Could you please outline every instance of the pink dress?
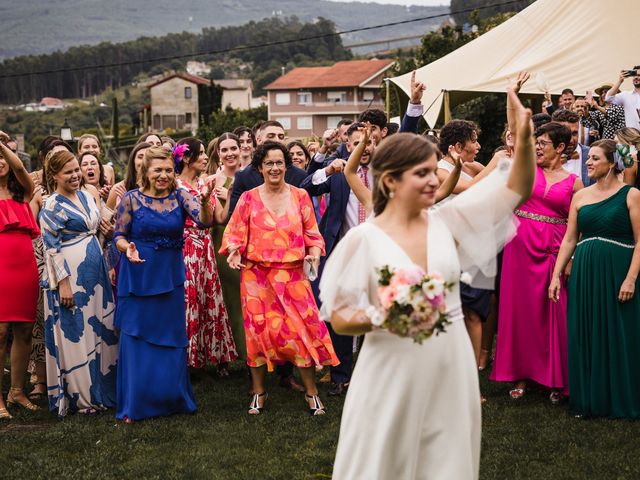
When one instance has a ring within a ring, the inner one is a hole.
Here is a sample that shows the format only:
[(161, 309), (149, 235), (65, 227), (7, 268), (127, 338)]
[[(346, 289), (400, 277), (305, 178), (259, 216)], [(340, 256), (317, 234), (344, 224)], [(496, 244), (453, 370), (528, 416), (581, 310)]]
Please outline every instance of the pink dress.
[(568, 392), (567, 369), (566, 289), (563, 281), (559, 301), (555, 303), (548, 299), (548, 288), (561, 243), (567, 228), (567, 223), (576, 175), (572, 174), (557, 183), (548, 186), (542, 169), (538, 166), (532, 196), (516, 212), (520, 224), (516, 235), (504, 250), (500, 294), (498, 333), (494, 365), (491, 380), (513, 382), (523, 380), (530, 380), (544, 386)]

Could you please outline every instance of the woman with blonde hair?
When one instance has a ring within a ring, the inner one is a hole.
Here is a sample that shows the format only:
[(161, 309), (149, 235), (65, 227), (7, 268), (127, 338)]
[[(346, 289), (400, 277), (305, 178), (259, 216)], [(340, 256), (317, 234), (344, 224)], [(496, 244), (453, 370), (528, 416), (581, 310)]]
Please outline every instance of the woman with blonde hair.
[(638, 150), (640, 150), (640, 131), (635, 128), (629, 127), (618, 129), (614, 137), (614, 141), (618, 144), (629, 146), (629, 152), (628, 156), (633, 160), (633, 164), (629, 167), (625, 168), (623, 174), (623, 180), (625, 184), (640, 188), (640, 175), (638, 175)]

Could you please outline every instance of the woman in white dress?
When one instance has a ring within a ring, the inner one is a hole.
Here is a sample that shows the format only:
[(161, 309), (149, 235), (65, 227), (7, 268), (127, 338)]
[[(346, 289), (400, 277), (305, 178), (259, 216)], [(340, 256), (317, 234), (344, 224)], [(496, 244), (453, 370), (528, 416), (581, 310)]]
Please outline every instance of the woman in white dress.
[[(515, 233), (511, 221), (513, 209), (530, 195), (535, 172), (535, 163), (529, 111), (515, 97), (514, 102), (518, 109), (516, 157), (510, 172), (505, 168), (499, 168), (485, 180), (436, 210), (428, 210), (434, 204), (439, 183), (436, 175), (437, 161), (433, 145), (421, 137), (409, 134), (397, 134), (382, 142), (372, 158), (374, 213), (376, 218), (351, 230), (338, 245), (326, 265), (320, 288), (324, 311), (330, 312), (333, 329), (342, 334), (366, 336), (352, 379), (343, 411), (340, 436), (333, 474), (334, 479), (476, 479), (479, 473), (481, 423), (478, 379), (473, 351), (464, 325), (459, 292), (460, 270), (495, 275), (494, 257), (509, 233)], [(439, 272), (455, 286), (446, 295), (447, 313), (451, 323), (442, 334), (430, 338), (421, 345), (383, 330), (372, 331), (371, 321), (366, 312), (369, 306), (379, 307), (376, 269), (385, 265), (398, 269), (417, 265), (427, 272)]]

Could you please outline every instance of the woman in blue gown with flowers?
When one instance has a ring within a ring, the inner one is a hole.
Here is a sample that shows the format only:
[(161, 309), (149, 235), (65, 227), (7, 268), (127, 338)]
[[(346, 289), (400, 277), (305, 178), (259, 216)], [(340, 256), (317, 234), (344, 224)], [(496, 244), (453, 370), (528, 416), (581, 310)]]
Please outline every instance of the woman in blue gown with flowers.
[[(122, 199), (119, 207), (114, 238), (118, 249), (125, 254), (127, 260), (122, 262), (118, 278), (118, 308), (116, 314), (116, 325), (120, 330), (120, 352), (118, 369), (116, 417), (130, 423), (136, 420), (185, 412), (194, 413), (196, 406), (187, 369), (187, 345), (184, 295), (185, 267), (182, 254), (184, 225), (188, 215), (200, 226), (210, 225), (214, 216), (209, 204), (210, 186), (200, 202), (185, 189), (176, 189), (173, 153), (159, 146), (147, 149), (141, 171), (141, 188), (127, 192)], [(182, 161), (178, 152), (176, 162)]]

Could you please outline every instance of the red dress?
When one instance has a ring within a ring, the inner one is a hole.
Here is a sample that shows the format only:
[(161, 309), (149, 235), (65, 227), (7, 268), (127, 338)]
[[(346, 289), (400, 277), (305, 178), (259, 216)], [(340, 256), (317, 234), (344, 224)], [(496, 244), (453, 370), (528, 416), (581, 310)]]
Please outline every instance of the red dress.
[[(186, 325), (189, 342), (188, 351), (188, 366), (200, 369), (207, 364), (227, 363), (237, 359), (237, 353), (219, 278), (212, 241), (208, 228), (200, 228), (188, 217), (185, 224), (183, 252), (186, 270), (185, 295)], [(181, 182), (181, 187), (189, 191), (192, 195), (197, 196), (206, 188), (203, 180), (198, 180), (198, 186), (194, 188), (185, 182)], [(216, 198), (212, 195), (212, 205)]]
[(0, 201), (0, 322), (34, 322), (36, 317), (36, 311), (38, 296), (38, 273), (32, 240), (41, 234), (28, 203), (8, 199)]

